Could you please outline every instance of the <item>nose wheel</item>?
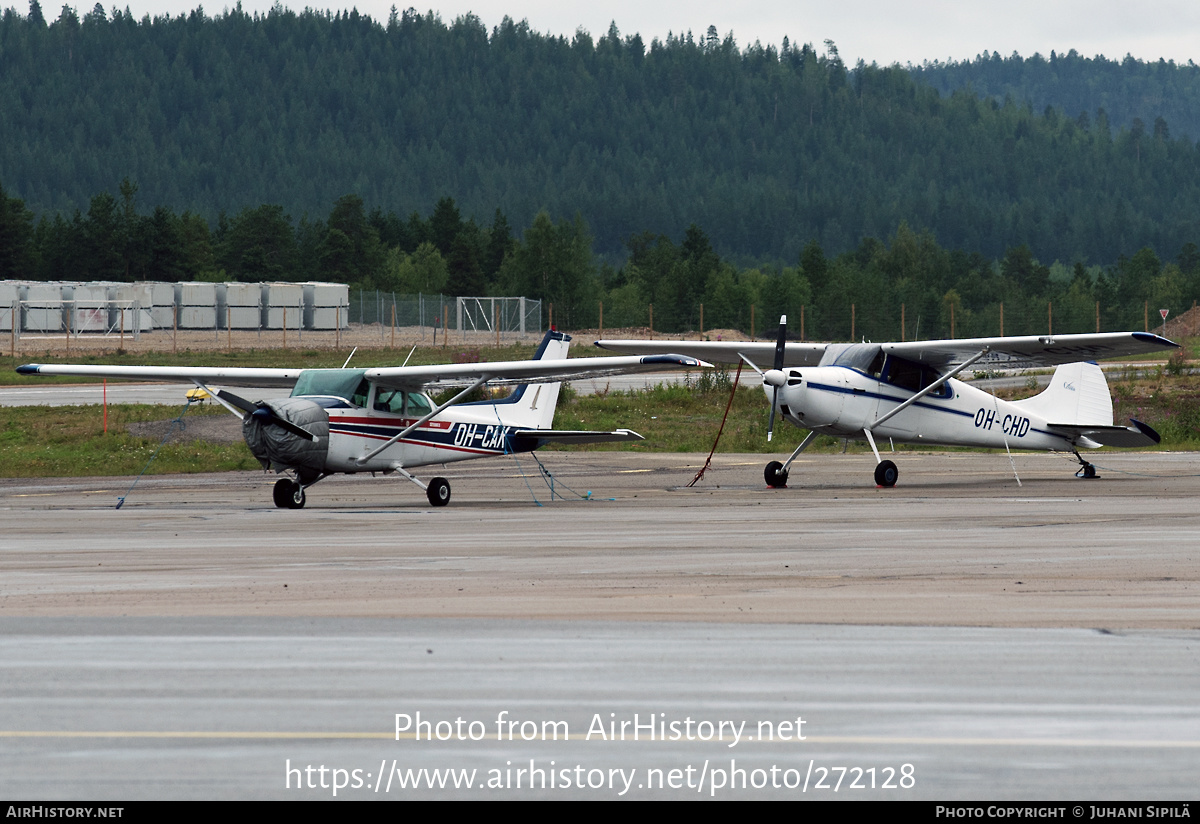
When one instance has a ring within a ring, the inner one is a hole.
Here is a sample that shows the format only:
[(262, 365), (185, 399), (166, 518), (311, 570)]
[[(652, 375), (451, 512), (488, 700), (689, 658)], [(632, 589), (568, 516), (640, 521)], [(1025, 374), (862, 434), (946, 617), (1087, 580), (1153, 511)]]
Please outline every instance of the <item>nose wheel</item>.
[(300, 509), (304, 507), (306, 500), (304, 489), (299, 483), (289, 478), (281, 478), (273, 487), (273, 500), (277, 508)]

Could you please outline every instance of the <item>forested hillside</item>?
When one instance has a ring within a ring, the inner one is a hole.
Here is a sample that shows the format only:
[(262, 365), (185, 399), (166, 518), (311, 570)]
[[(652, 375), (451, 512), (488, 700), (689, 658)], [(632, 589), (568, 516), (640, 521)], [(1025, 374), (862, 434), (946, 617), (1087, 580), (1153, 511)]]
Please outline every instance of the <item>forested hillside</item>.
[(487, 226), (499, 208), (515, 225), (529, 226), (540, 209), (563, 219), (579, 213), (602, 256), (623, 257), (630, 238), (645, 232), (680, 239), (690, 224), (703, 228), (716, 252), (739, 261), (793, 264), (810, 240), (832, 255), (855, 248), (863, 237), (888, 238), (904, 220), (915, 230), (929, 230), (938, 244), (997, 259), (1024, 243), (1038, 260), (1111, 264), (1147, 245), (1166, 260), (1199, 235), (1200, 161), (1195, 144), (1168, 129), (1124, 128), (1094, 112), (1087, 117), (959, 92), (944, 97), (900, 68), (845, 67), (832, 46), (739, 46), (715, 33), (650, 42), (612, 30), (600, 38), (543, 36), (507, 19), (490, 33), (472, 16), (450, 23), (409, 11), (381, 23), (356, 14), (276, 10), (262, 18), (235, 11), (140, 20), (98, 5), (80, 18), (69, 6), (48, 22), (34, 0), (26, 16), (9, 9), (0, 20), (1, 185), (38, 217), (86, 211), (99, 192), (115, 193), (126, 177), (137, 187), (137, 203), (217, 225), (219, 217), (271, 205), (293, 222), (316, 221), (347, 193), (385, 214), (428, 213), (439, 199), (451, 196), (463, 215)]
[(1025, 58), (1015, 53), (1004, 59), (997, 53), (978, 55), (974, 60), (957, 62), (931, 62), (909, 69), (917, 79), (935, 87), (945, 96), (962, 89), (1002, 103), (1006, 98), (1029, 102), (1036, 112), (1051, 106), (1076, 119), (1087, 128), (1102, 110), (1110, 125), (1143, 134), (1200, 138), (1200, 67), (1189, 61), (1185, 66), (1164, 60), (1145, 62), (1128, 55), (1120, 61), (1098, 56), (1088, 58), (1072, 50), (1063, 56), (1052, 51), (1048, 59), (1038, 54)]

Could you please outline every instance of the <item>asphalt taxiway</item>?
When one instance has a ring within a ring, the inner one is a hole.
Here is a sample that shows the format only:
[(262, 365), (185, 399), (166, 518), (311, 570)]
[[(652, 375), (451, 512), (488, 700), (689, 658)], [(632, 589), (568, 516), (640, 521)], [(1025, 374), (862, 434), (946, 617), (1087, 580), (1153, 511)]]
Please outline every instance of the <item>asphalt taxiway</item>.
[[(761, 483), (765, 456), (721, 455), (697, 487), (685, 489), (703, 455), (553, 452), (539, 456), (553, 476), (554, 495), (530, 456), (437, 468), (454, 486), (450, 507), (432, 510), (417, 487), (391, 478), (335, 478), (310, 488), (306, 510), (277, 510), (270, 504), (270, 478), (254, 473), (143, 478), (128, 496), (129, 479), (0, 481), (0, 768), (0, 795), (9, 798), (71, 799), (332, 797), (335, 775), (346, 778), (338, 798), (474, 797), (1077, 799), (1162, 800), (1190, 797), (1200, 760), (1200, 455), (1162, 453), (1097, 455), (1100, 480), (1080, 481), (1062, 456), (900, 453), (900, 485), (889, 491), (871, 486), (868, 455), (807, 455), (793, 467), (791, 488), (771, 491)], [(471, 787), (399, 788), (400, 780), (442, 780), (420, 770), (476, 770)], [(418, 713), (439, 732), (462, 734), (432, 742), (396, 732), (396, 717)], [(650, 718), (680, 736), (647, 740)], [(497, 721), (521, 722), (498, 740)]]

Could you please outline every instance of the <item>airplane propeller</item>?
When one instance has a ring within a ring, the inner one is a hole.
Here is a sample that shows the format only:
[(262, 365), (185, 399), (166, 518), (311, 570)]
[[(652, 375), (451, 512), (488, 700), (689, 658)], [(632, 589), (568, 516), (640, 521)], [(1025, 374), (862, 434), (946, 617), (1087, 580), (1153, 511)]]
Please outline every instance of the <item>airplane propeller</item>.
[(221, 400), (249, 415), (265, 425), (275, 425), (294, 435), (314, 443), (318, 440), (316, 436), (303, 428), (279, 416), (265, 403), (253, 403), (233, 393), (220, 389), (213, 393)]
[(786, 379), (783, 372), (784, 358), (786, 342), (786, 314), (781, 316), (774, 356), (773, 368), (762, 374), (764, 382), (774, 387), (768, 427), (767, 440), (771, 441), (773, 434), (773, 428), (778, 400), (779, 389), (784, 383)]

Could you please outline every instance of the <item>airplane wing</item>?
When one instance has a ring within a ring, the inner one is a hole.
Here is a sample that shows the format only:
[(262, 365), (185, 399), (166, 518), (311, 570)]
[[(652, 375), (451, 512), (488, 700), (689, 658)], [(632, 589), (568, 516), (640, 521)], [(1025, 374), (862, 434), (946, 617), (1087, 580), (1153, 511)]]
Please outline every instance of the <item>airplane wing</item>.
[[(768, 368), (773, 364), (776, 342), (681, 341), (606, 340), (600, 340), (594, 345), (615, 351), (634, 353), (675, 353), (715, 362), (736, 364), (741, 362), (741, 355), (758, 365)], [(815, 366), (819, 363), (828, 344), (788, 342), (785, 347), (784, 366)]]
[[(976, 364), (1008, 368), (1030, 368), (1170, 351), (1179, 345), (1152, 333), (1123, 332), (1075, 335), (1003, 337), (881, 343), (883, 351), (911, 361), (923, 362), (943, 371), (976, 355), (986, 347), (990, 350)], [(771, 365), (774, 356), (775, 342), (729, 342), (602, 340), (595, 345), (610, 350), (635, 353), (671, 352), (723, 363), (739, 363), (741, 355), (761, 366)], [(828, 344), (787, 342), (785, 346), (784, 366), (814, 366), (820, 363)]]
[(412, 391), (429, 386), (446, 387), (468, 385), (485, 376), (491, 385), (554, 382), (640, 372), (664, 371), (692, 367), (711, 367), (710, 363), (698, 359), (676, 354), (611, 357), (513, 361), (382, 368), (367, 369), (364, 377), (383, 386)]
[(145, 381), (186, 382), (197, 381), (226, 386), (269, 387), (292, 387), (296, 382), (303, 369), (219, 367), (116, 366), (110, 365), (39, 364), (28, 364), (16, 367), (16, 372), (23, 375), (92, 377)]
[[(663, 371), (691, 367), (711, 367), (709, 363), (678, 355), (649, 355), (636, 357), (584, 358), (377, 368), (364, 370), (366, 378), (388, 387), (416, 391), (426, 386), (465, 386), (487, 375), (493, 385), (520, 383), (552, 382), (625, 373)], [(230, 368), (40, 364), (28, 364), (17, 367), (17, 372), (23, 375), (92, 377), (149, 381), (184, 382), (196, 381), (220, 386), (293, 387), (304, 369)]]
[(930, 341), (894, 342), (881, 344), (884, 352), (907, 360), (925, 363), (942, 371), (961, 363), (986, 348), (989, 352), (976, 362), (976, 366), (992, 366), (1004, 368), (1030, 368), (1170, 351), (1179, 347), (1174, 343), (1153, 333), (1139, 332), (1121, 332), (1116, 333), (980, 338)]

